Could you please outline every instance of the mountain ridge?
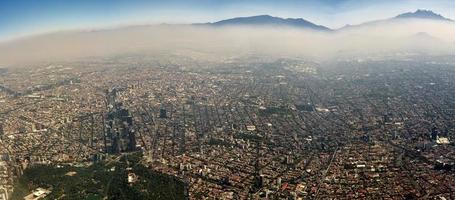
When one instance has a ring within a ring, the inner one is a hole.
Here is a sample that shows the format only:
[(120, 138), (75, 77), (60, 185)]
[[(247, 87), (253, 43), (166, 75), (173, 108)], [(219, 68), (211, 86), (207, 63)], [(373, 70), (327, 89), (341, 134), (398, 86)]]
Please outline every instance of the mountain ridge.
[(417, 20), (429, 20), (445, 22), (455, 22), (452, 19), (446, 18), (439, 14), (435, 13), (434, 12), (430, 10), (419, 9), (414, 12), (409, 12), (403, 13), (391, 18), (386, 19), (369, 21), (354, 25), (346, 25), (338, 29), (335, 29), (338, 31), (360, 27), (365, 26), (374, 25), (384, 23), (392, 23), (402, 21), (419, 19)]
[(451, 19), (443, 17), (442, 15), (435, 13), (434, 12), (430, 10), (418, 9), (417, 11), (413, 12), (409, 12), (397, 15), (395, 18), (396, 19), (412, 18), (425, 19), (439, 20), (452, 21)]
[(194, 24), (192, 25), (204, 25), (217, 27), (228, 26), (267, 26), (290, 27), (312, 29), (318, 31), (327, 31), (329, 32), (343, 30), (348, 28), (361, 27), (359, 26), (378, 24), (376, 23), (390, 22), (399, 20), (418, 19), (441, 21), (451, 22), (455, 22), (454, 20), (445, 17), (430, 10), (419, 9), (414, 12), (409, 12), (403, 13), (391, 18), (379, 20), (368, 21), (360, 24), (352, 25), (347, 25), (336, 29), (332, 29), (323, 25), (319, 25), (312, 22), (308, 20), (301, 18), (285, 18), (277, 17), (269, 15), (259, 15), (243, 17), (236, 17), (222, 20), (214, 22)]
[(293, 27), (300, 28), (311, 29), (319, 31), (331, 31), (333, 30), (325, 26), (319, 25), (316, 24), (302, 18), (286, 18), (276, 17), (269, 15), (257, 15), (255, 16), (241, 17), (237, 17), (223, 20), (211, 23), (200, 24), (202, 25), (217, 26), (217, 27), (224, 26), (244, 26), (248, 25), (259, 26), (276, 26)]

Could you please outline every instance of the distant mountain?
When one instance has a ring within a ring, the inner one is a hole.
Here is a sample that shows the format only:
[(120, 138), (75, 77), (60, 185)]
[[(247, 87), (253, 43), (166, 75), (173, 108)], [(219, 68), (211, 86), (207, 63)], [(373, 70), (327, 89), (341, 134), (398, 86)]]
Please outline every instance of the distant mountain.
[[(194, 25), (226, 26), (271, 26), (290, 27), (308, 29), (320, 31), (333, 31), (333, 30), (325, 26), (315, 24), (311, 22), (301, 18), (284, 18), (276, 17), (268, 15), (260, 15), (256, 16), (244, 17), (239, 17), (223, 20), (216, 22), (211, 23), (195, 24)], [(366, 26), (371, 25), (377, 25), (382, 24), (393, 23), (397, 21), (401, 21), (409, 19), (418, 19), (433, 20), (448, 21), (453, 22), (453, 20), (445, 17), (430, 10), (419, 9), (414, 12), (409, 12), (401, 14), (389, 19), (372, 21), (356, 25), (346, 25), (346, 26), (336, 30), (354, 29), (354, 28)]]
[(426, 40), (439, 41), (441, 40), (425, 32), (419, 32), (411, 36), (413, 39), (422, 40)]
[(357, 28), (380, 25), (393, 24), (394, 24), (398, 22), (404, 22), (414, 20), (431, 20), (445, 22), (454, 22), (454, 21), (448, 18), (446, 18), (441, 15), (429, 10), (424, 10), (420, 9), (416, 11), (404, 13), (388, 19), (371, 21), (363, 23), (356, 25), (347, 25), (341, 28), (337, 29), (338, 31), (345, 30), (351, 30)]
[(447, 45), (439, 38), (433, 36), (425, 32), (419, 32), (415, 34), (407, 37), (408, 38), (403, 38), (403, 40), (407, 40), (411, 43), (415, 45), (417, 44), (426, 45), (433, 45), (440, 46)]
[(204, 24), (204, 25), (219, 26), (277, 26), (290, 27), (310, 29), (320, 31), (331, 31), (331, 29), (324, 26), (318, 25), (308, 21), (301, 18), (283, 18), (275, 17), (268, 15), (258, 15), (260, 16), (241, 17), (233, 18), (211, 23)]
[(435, 37), (428, 33), (424, 32), (419, 32), (417, 33), (406, 37), (400, 38), (401, 46), (405, 49), (410, 52), (419, 53), (432, 53), (440, 51), (442, 49), (446, 49), (451, 48), (452, 45), (445, 42), (439, 38)]
[(410, 18), (419, 19), (426, 19), (437, 20), (454, 21), (450, 19), (444, 17), (439, 14), (437, 14), (430, 10), (422, 10), (420, 9), (414, 12), (410, 12), (401, 14), (395, 17), (395, 19), (406, 19)]

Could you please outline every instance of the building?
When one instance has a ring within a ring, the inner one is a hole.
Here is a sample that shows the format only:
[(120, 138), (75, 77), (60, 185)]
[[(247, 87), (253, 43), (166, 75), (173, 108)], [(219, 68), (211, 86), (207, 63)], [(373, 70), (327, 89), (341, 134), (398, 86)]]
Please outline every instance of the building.
[(3, 122), (0, 122), (0, 136), (4, 135), (4, 133)]
[(162, 118), (167, 118), (167, 112), (165, 108), (160, 108), (160, 110), (159, 117)]
[(119, 154), (117, 153), (136, 151), (136, 145), (135, 132), (133, 129), (133, 119), (128, 109), (127, 109), (122, 106), (117, 106), (112, 109), (107, 115), (105, 127), (106, 127), (105, 132), (106, 130), (105, 137), (105, 152), (112, 154)]

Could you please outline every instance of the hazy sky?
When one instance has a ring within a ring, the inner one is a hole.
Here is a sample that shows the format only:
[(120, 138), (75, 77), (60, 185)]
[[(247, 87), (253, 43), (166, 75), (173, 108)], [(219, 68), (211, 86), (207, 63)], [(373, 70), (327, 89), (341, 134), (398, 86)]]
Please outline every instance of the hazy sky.
[(415, 11), (417, 9), (429, 9), (446, 17), (455, 19), (455, 1), (451, 0), (261, 0), (174, 0), (91, 0), (0, 0), (0, 40), (38, 33), (72, 29), (100, 28), (105, 27), (123, 25), (169, 23), (184, 23), (209, 22), (233, 17), (266, 14), (282, 17), (304, 18), (313, 22), (333, 28), (337, 28), (347, 24), (356, 24), (367, 21), (392, 17), (403, 12)]

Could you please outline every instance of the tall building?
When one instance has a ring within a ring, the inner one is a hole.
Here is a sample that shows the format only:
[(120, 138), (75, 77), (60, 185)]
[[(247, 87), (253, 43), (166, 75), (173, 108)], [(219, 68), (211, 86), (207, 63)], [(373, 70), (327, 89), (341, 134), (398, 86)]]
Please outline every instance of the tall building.
[(433, 127), (431, 133), (431, 139), (435, 141), (436, 139), (437, 141), (438, 135), (438, 131), (436, 127)]
[(109, 153), (115, 154), (120, 153), (120, 144), (119, 140), (118, 133), (115, 133), (111, 139), (112, 140), (111, 143), (110, 151)]
[(136, 151), (136, 146), (135, 131), (133, 130), (129, 130), (128, 133), (128, 146), (127, 151)]
[(162, 118), (167, 118), (167, 112), (165, 108), (160, 108), (160, 112), (159, 117)]
[(110, 111), (107, 115), (105, 129), (106, 133), (105, 134), (105, 138), (106, 152), (112, 154), (119, 154), (117, 153), (136, 151), (136, 145), (135, 132), (133, 129), (133, 119), (128, 110), (128, 109), (122, 107), (118, 107)]
[(127, 108), (116, 98), (119, 91), (117, 88), (113, 88), (111, 91), (107, 90), (106, 92), (107, 110), (104, 127), (105, 135), (104, 139), (105, 147), (105, 152), (109, 154), (119, 154), (117, 153), (136, 151), (136, 145), (135, 132), (133, 129), (133, 118), (131, 114)]
[(0, 136), (4, 135), (4, 133), (3, 122), (0, 122)]

